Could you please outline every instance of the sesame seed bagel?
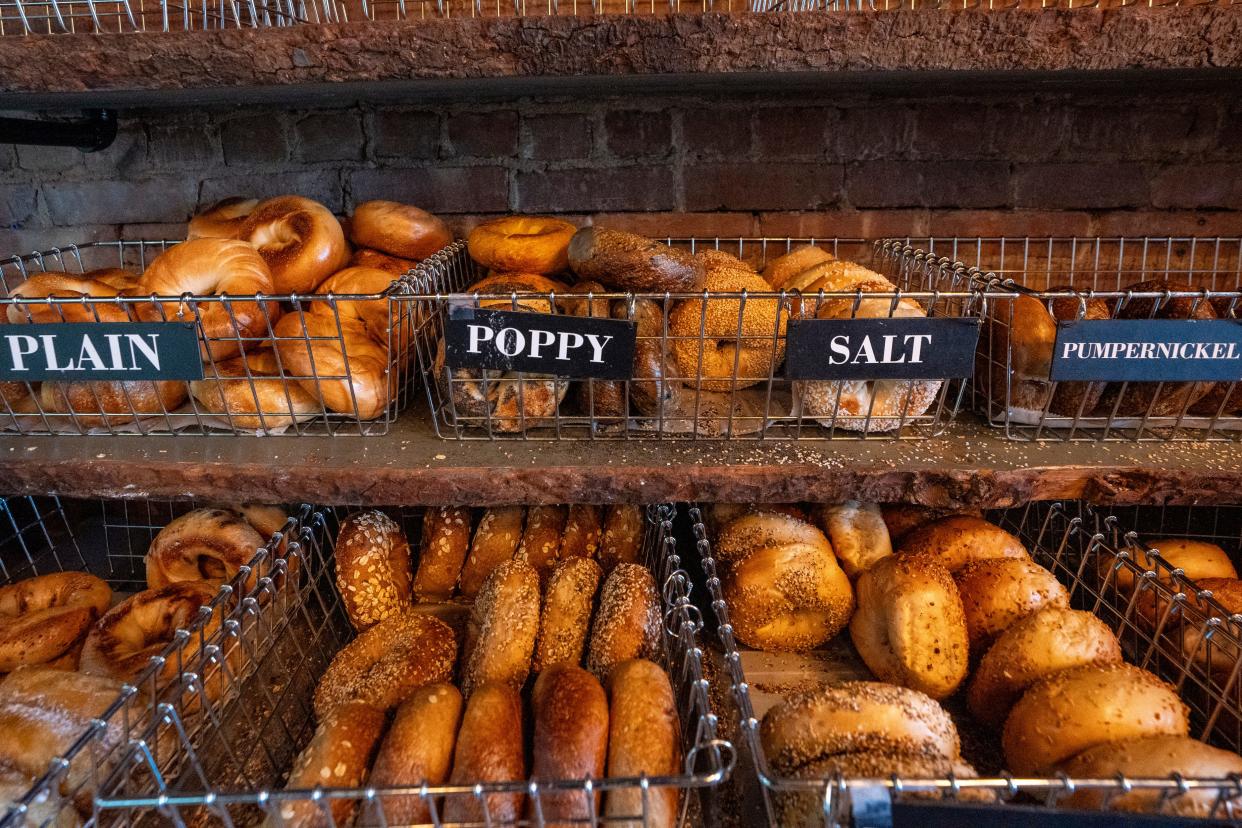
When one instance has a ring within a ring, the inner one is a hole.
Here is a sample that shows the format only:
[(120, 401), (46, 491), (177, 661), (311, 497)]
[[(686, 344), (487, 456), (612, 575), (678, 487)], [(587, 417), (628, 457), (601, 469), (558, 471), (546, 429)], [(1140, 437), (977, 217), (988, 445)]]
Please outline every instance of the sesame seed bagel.
[(636, 658), (657, 659), (661, 648), (661, 614), (659, 598), (654, 577), (646, 567), (638, 564), (621, 563), (617, 565), (606, 579), (601, 591), (599, 606), (591, 632), (587, 662), (587, 667), (602, 682), (607, 682), (613, 668), (621, 662)]
[(356, 631), (364, 630), (408, 608), (412, 601), (409, 545), (404, 532), (399, 525), (385, 514), (375, 509), (352, 514), (342, 523), (335, 550), (337, 587), (342, 597), (347, 616)]
[(540, 587), (538, 574), (532, 566), (520, 560), (513, 560), (499, 565), (485, 581), (475, 601), (471, 623), (478, 636), (470, 655), (462, 680), (463, 693), (468, 697), (475, 688), (488, 683), (504, 684), (519, 690), (528, 678), (538, 631), (540, 608)]
[(1029, 554), (1018, 538), (1001, 528), (979, 517), (968, 515), (952, 515), (914, 529), (904, 537), (898, 548), (900, 554), (929, 556), (951, 572), (955, 572), (972, 560), (1000, 558), (1029, 558)]
[(1145, 670), (1125, 663), (1084, 666), (1056, 673), (1032, 685), (1014, 706), (1005, 722), (1001, 744), (1009, 767), (1016, 774), (1045, 773), (1063, 761), (1099, 744), (1148, 736), (1164, 735), (1185, 736), (1189, 733), (1188, 710), (1173, 687)]
[(1043, 608), (1017, 621), (1001, 634), (980, 661), (967, 690), (967, 702), (971, 714), (980, 721), (998, 728), (1002, 726), (1011, 708), (1025, 690), (1037, 681), (1059, 671), (1085, 665), (1119, 663), (1122, 659), (1119, 642), (1109, 626), (1089, 612), (1054, 606)]
[(528, 273), (551, 274), (566, 270), (569, 264), (568, 246), (577, 228), (568, 222), (555, 218), (532, 216), (508, 216), (487, 221), (473, 229), (467, 237), (469, 255), (482, 266), (497, 271), (515, 271)]
[(960, 750), (960, 740), (954, 722), (937, 701), (918, 691), (886, 683), (854, 681), (827, 685), (794, 695), (769, 710), (761, 721), (760, 734), (765, 753), (775, 769), (786, 775), (811, 762), (832, 756), (863, 752), (899, 752), (913, 754), (928, 754), (946, 759), (956, 759)]
[(321, 678), (314, 695), (314, 707), (317, 718), (321, 720), (337, 707), (348, 702), (362, 702), (386, 710), (399, 704), (415, 689), (424, 685), (451, 680), (456, 659), (457, 645), (452, 629), (444, 622), (428, 614), (407, 612), (395, 615), (368, 628), (338, 652)]
[(0, 588), (0, 674), (10, 672), (20, 667), (48, 663), (74, 650), (91, 626), (110, 607), (112, 591), (106, 582), (92, 575), (75, 572), (60, 572), (26, 579)]
[(568, 507), (559, 505), (535, 505), (527, 509), (527, 520), (515, 558), (526, 562), (536, 569), (541, 578), (546, 578), (555, 565), (559, 548), (568, 517)]
[(1069, 594), (1052, 573), (1032, 560), (1017, 558), (1003, 558), (970, 562), (953, 574), (965, 612), (971, 652), (981, 652), (994, 641), (996, 637), (1018, 620), (1044, 607), (1069, 608)]
[(856, 583), (858, 607), (850, 623), (851, 638), (862, 659), (879, 679), (922, 691), (937, 700), (951, 695), (966, 677), (969, 663), (968, 636), (965, 615), (957, 587), (948, 571), (930, 558), (891, 556), (881, 560), (859, 577)]
[[(768, 379), (784, 357), (787, 313), (777, 298), (709, 298), (686, 299), (677, 303), (669, 313), (670, 348), (680, 377), (689, 385), (711, 392), (727, 392), (755, 385)], [(707, 292), (772, 293), (772, 287), (760, 276), (735, 259), (710, 251), (713, 255), (705, 257), (706, 272), (703, 284)]]
[(729, 605), (735, 634), (746, 645), (766, 650), (806, 650), (822, 644), (838, 633), (849, 621), (854, 608), (854, 592), (829, 543), (821, 531), (809, 523), (787, 514), (763, 511), (744, 514), (721, 527), (714, 547), (722, 566), (721, 579), (724, 596)]

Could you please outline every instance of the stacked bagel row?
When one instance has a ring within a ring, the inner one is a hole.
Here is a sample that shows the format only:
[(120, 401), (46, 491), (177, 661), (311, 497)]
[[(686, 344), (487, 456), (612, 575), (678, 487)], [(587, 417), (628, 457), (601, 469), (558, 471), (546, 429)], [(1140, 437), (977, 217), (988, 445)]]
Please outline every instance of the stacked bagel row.
[[(564, 402), (599, 423), (622, 422), (628, 416), (657, 420), (702, 415), (701, 392), (728, 394), (771, 381), (784, 359), (788, 319), (923, 316), (925, 311), (911, 299), (891, 300), (898, 288), (879, 273), (836, 258), (821, 248), (809, 244), (759, 264), (717, 249), (682, 250), (636, 234), (594, 226), (580, 228), (556, 218), (513, 216), (482, 223), (468, 235), (468, 253), (487, 275), (464, 289), (484, 308), (629, 320), (636, 323), (637, 340), (631, 381), (568, 382), (551, 376), (463, 368), (447, 371), (445, 342), (439, 344), (432, 370), (458, 415), (485, 421), (492, 430), (509, 433), (552, 424)], [(807, 415), (849, 430), (892, 430), (931, 407), (940, 382), (879, 382), (801, 382), (794, 385)], [(613, 292), (647, 294), (639, 299), (594, 300), (585, 295)], [(821, 293), (853, 294), (850, 298), (802, 299)], [(660, 294), (707, 293), (703, 298), (661, 298)], [(890, 295), (882, 299), (863, 299), (872, 293)]]
[[(218, 416), (239, 429), (275, 429), (328, 411), (370, 420), (386, 411), (395, 392), (390, 350), (404, 338), (393, 335), (388, 300), (337, 300), (335, 296), (377, 296), (386, 292), (394, 280), (452, 240), (443, 221), (415, 207), (381, 200), (359, 204), (345, 226), (325, 206), (304, 197), (284, 196), (261, 201), (233, 197), (214, 205), (190, 220), (186, 240), (165, 249), (140, 272), (111, 268), (83, 273), (35, 272), (10, 292), (22, 302), (7, 305), (7, 320), (10, 324), (61, 322), (190, 322), (196, 325), (205, 378), (197, 381), (97, 381), (0, 384), (0, 408), (16, 414), (71, 414), (82, 428), (107, 426), (174, 412), (193, 396), (197, 413)], [(302, 296), (297, 302), (279, 302), (270, 296)]]
[[(165, 691), (181, 670), (191, 670), (202, 645), (214, 637), (229, 610), (226, 601), (205, 609), (220, 593), (222, 585), (236, 578), (288, 519), (284, 511), (275, 507), (249, 505), (232, 508), (197, 509), (173, 520), (154, 537), (146, 555), (147, 589), (120, 599), (101, 578), (82, 572), (60, 572), (29, 578), (0, 588), (0, 734), (0, 777), (6, 797), (23, 795), (39, 777), (106, 713), (179, 635), (177, 631), (195, 627), (195, 634), (182, 638), (177, 655), (136, 688), (139, 695)], [(100, 728), (100, 749), (73, 758), (61, 783), (61, 794), (75, 797), (78, 808), (88, 813), (96, 780), (91, 764), (109, 757), (128, 737), (121, 716), (113, 715)], [(199, 709), (198, 694), (214, 700), (225, 688), (225, 670), (217, 661), (202, 668), (196, 687), (176, 690), (177, 709), (183, 713)], [(54, 825), (77, 825), (76, 813), (47, 805)], [(236, 670), (241, 652), (226, 640), (222, 657)], [(0, 797), (0, 815), (6, 811), (10, 801)]]
[[(318, 728), (288, 774), (287, 789), (496, 785), (504, 789), (477, 795), (379, 795), (387, 824), (429, 823), (433, 812), (446, 822), (505, 824), (538, 817), (551, 824), (601, 815), (614, 820), (647, 818), (647, 825), (670, 826), (678, 819), (678, 790), (674, 787), (596, 789), (550, 789), (528, 799), (526, 783), (676, 776), (681, 773), (681, 731), (672, 684), (658, 661), (663, 651), (659, 597), (652, 573), (638, 561), (645, 527), (640, 508), (579, 506), (492, 508), (475, 517), (470, 509), (429, 509), (424, 518), (420, 548), (414, 557), (402, 526), (379, 510), (356, 513), (343, 521), (336, 546), (337, 586), (356, 637), (335, 655), (316, 688), (313, 705)], [(326, 816), (313, 801), (285, 801), (267, 822), (295, 826), (324, 825)], [(329, 805), (334, 822), (350, 821), (358, 802), (339, 798)]]
[[(965, 690), (965, 705), (976, 722), (998, 731), (1008, 770), (1020, 775), (1064, 773), (1077, 778), (1166, 777), (1173, 772), (1219, 780), (1242, 771), (1242, 758), (1190, 738), (1189, 712), (1175, 688), (1145, 670), (1125, 663), (1114, 632), (1093, 614), (1069, 608), (1069, 594), (1055, 577), (1032, 559), (1017, 537), (973, 514), (937, 515), (921, 508), (850, 503), (811, 508), (717, 505), (709, 513), (722, 587), (734, 633), (741, 643), (761, 649), (802, 651), (821, 646), (847, 627), (856, 651), (879, 682), (833, 685), (785, 699), (765, 715), (761, 732), (766, 754), (780, 774), (816, 780), (838, 773), (853, 777), (959, 778), (977, 775), (958, 753), (956, 729), (937, 702)], [(1207, 816), (1217, 792), (1200, 790), (1165, 802), (1157, 790), (1127, 792), (1110, 803), (1116, 809)], [(820, 824), (822, 806), (817, 797), (790, 796), (781, 801), (789, 825)], [(1099, 807), (1101, 792), (1084, 790), (1064, 800), (1066, 807)]]

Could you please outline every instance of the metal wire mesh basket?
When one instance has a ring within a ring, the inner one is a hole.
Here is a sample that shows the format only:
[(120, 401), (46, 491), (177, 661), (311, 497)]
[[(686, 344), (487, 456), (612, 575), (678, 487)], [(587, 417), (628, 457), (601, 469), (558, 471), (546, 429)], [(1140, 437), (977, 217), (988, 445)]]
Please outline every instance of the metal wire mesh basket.
[(91, 34), (217, 30), (233, 28), (263, 28), (332, 21), (334, 10), (325, 0), (162, 0), (0, 0), (0, 36), (86, 33)]
[(1053, 346), (1047, 341), (1044, 352), (1014, 342), (1023, 339), (1024, 316), (1015, 325), (1015, 314), (1037, 303), (1051, 309), (1058, 320), (1198, 318), (1237, 319), (1242, 286), (1242, 238), (1167, 237), (1163, 238), (961, 238), (932, 240), (930, 252), (956, 260), (976, 281), (991, 287), (973, 383), (974, 408), (1016, 440), (1147, 441), (1212, 440), (1235, 441), (1242, 439), (1242, 391), (1235, 382), (1049, 382), (1047, 372)]
[[(983, 303), (964, 272), (917, 250), (909, 240), (716, 238), (667, 240), (669, 244), (695, 251), (724, 250), (757, 267), (803, 244), (819, 246), (839, 259), (866, 264), (897, 286), (895, 291), (803, 294), (797, 292), (597, 293), (575, 296), (531, 293), (489, 297), (486, 307), (495, 310), (549, 309), (552, 313), (627, 320), (638, 325), (636, 352), (665, 367), (660, 382), (637, 370), (629, 381), (571, 380), (543, 374), (455, 369), (444, 363), (444, 332), (451, 308), (481, 308), (480, 296), (465, 291), (484, 274), (460, 242), (445, 249), (416, 268), (417, 295), (403, 300), (420, 306), (415, 346), (437, 434), (458, 439), (618, 440), (639, 438), (789, 440), (864, 439), (918, 439), (937, 434), (953, 421), (965, 392), (965, 383), (950, 377), (932, 380), (851, 381), (789, 380), (782, 371), (788, 320), (811, 319), (830, 302), (841, 319), (889, 319), (908, 314), (915, 304), (926, 317), (974, 318)], [(686, 328), (680, 331), (669, 315), (688, 308)], [(763, 322), (751, 322), (750, 307)]]
[[(432, 804), (443, 798), (477, 800), (486, 825), (518, 824), (501, 819), (490, 804), (492, 793), (522, 793), (530, 799), (532, 813), (541, 814), (541, 797), (549, 791), (636, 791), (672, 786), (684, 791), (678, 825), (693, 824), (702, 812), (696, 793), (727, 779), (733, 764), (733, 746), (717, 737), (697, 636), (702, 621), (690, 599), (690, 579), (681, 567), (672, 532), (673, 506), (651, 507), (643, 552), (660, 585), (664, 615), (662, 659), (672, 681), (682, 728), (684, 772), (674, 777), (615, 778), (393, 788), (280, 790), (295, 755), (313, 733), (312, 695), (319, 678), (339, 648), (354, 636), (333, 578), (333, 548), (338, 514), (320, 510), (311, 519), (298, 588), (268, 602), (251, 602), (252, 615), (235, 627), (238, 643), (253, 671), (247, 676), (237, 676), (229, 689), (244, 703), (204, 719), (197, 733), (184, 727), (181, 710), (166, 706), (101, 787), (96, 799), (100, 821), (132, 820), (148, 814), (164, 824), (183, 825), (203, 820), (224, 825), (249, 824), (265, 818), (273, 825), (283, 824), (282, 805), (306, 802), (320, 825), (336, 825), (331, 804), (351, 800), (358, 825), (394, 825), (384, 809), (397, 798), (416, 796)], [(167, 738), (177, 743), (181, 760), (174, 766), (156, 766), (142, 744), (162, 744)], [(605, 818), (598, 813), (584, 824), (649, 824), (645, 812)], [(419, 514), (399, 515), (412, 541), (419, 534)], [(433, 824), (440, 825), (441, 807), (430, 807)], [(520, 821), (524, 825), (543, 824), (538, 816)]]
[[(67, 747), (24, 793), (0, 803), (0, 828), (76, 824), (92, 815), (92, 798), (127, 751), (139, 746), (151, 754), (154, 767), (163, 768), (176, 761), (174, 743), (142, 743), (141, 739), (157, 712), (164, 707), (185, 711), (187, 726), (196, 733), (207, 709), (224, 704), (226, 694), (221, 693), (224, 664), (235, 664), (228, 632), (246, 618), (247, 608), (265, 588), (283, 581), (286, 562), (276, 556), (288, 546), (290, 556), (297, 557), (300, 515), (292, 518), (255, 556), (173, 639), (93, 722), (70, 740)], [(153, 537), (173, 518), (193, 508), (192, 502), (62, 501), (54, 497), (17, 497), (0, 500), (0, 584), (6, 585), (35, 576), (64, 571), (86, 571), (107, 581), (116, 593), (134, 593), (146, 588), (144, 556)]]
[[(1144, 569), (1143, 548), (1124, 527), (1134, 517), (1151, 532), (1176, 537), (1188, 528), (1220, 541), (1236, 555), (1242, 516), (1239, 509), (1135, 510), (1114, 516), (1098, 515), (1079, 504), (1035, 503), (990, 516), (1021, 539), (1036, 562), (1050, 570), (1068, 589), (1072, 608), (1091, 611), (1116, 633), (1126, 660), (1158, 675), (1175, 686), (1190, 711), (1192, 736), (1230, 750), (1242, 750), (1242, 688), (1239, 684), (1239, 630), (1235, 622), (1216, 617), (1208, 605), (1187, 600), (1185, 582)], [(998, 822), (1022, 817), (1016, 810), (1004, 817), (996, 808), (1056, 808), (1072, 793), (1099, 792), (1105, 810), (1115, 798), (1138, 789), (1154, 791), (1161, 814), (1172, 814), (1179, 796), (1211, 793), (1211, 817), (1219, 822), (1242, 825), (1242, 786), (1238, 779), (1195, 779), (1171, 772), (1167, 778), (1145, 779), (1118, 777), (1105, 779), (1016, 777), (1001, 770), (998, 754), (981, 750), (979, 778), (846, 778), (798, 779), (778, 774), (767, 759), (759, 734), (760, 715), (754, 691), (764, 692), (744, 667), (756, 653), (740, 646), (734, 636), (711, 545), (711, 533), (698, 506), (690, 509), (695, 541), (701, 558), (740, 717), (740, 731), (756, 770), (768, 819), (775, 825), (779, 797), (812, 797), (822, 804), (824, 826), (850, 826), (863, 814), (897, 813), (897, 809), (938, 808), (962, 821)], [(834, 664), (851, 659), (836, 650), (853, 648), (840, 637), (815, 654)], [(967, 743), (983, 741), (964, 713), (951, 704), (947, 707), (959, 724)], [(995, 793), (997, 805), (965, 804), (979, 790)], [(1199, 645), (1189, 651), (1183, 650), (1183, 633), (1194, 630)], [(1132, 577), (1136, 589), (1121, 589), (1117, 575), (1123, 572)], [(1221, 653), (1231, 656), (1226, 669), (1220, 669)], [(905, 818), (918, 818), (908, 809)]]
[[(385, 433), (410, 396), (411, 366), (412, 305), (392, 301), (410, 286), (397, 279), (383, 293), (250, 296), (217, 295), (74, 297), (15, 297), (13, 293), (25, 280), (42, 272), (77, 274), (110, 267), (138, 273), (175, 241), (119, 241), (84, 244), (0, 259), (0, 330), (13, 336), (27, 323), (190, 322), (197, 334), (203, 374), (202, 380), (0, 382), (0, 434), (149, 434), (372, 435)], [(364, 353), (382, 349), (382, 357), (354, 358), (365, 350), (354, 344), (361, 314), (376, 331)], [(295, 325), (279, 325), (290, 315), (299, 318)]]

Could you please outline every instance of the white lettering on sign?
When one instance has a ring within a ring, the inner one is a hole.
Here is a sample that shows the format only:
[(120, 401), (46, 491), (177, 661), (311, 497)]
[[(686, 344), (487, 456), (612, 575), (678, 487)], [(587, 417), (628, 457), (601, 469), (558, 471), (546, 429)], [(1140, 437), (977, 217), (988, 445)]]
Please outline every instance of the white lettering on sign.
[(847, 335), (834, 336), (829, 342), (829, 365), (854, 364), (919, 364), (923, 362), (923, 346), (931, 344), (932, 334), (916, 334), (904, 335), (888, 334), (880, 337), (878, 353), (870, 335), (864, 336), (856, 346), (851, 343), (851, 338)]
[(1172, 342), (1150, 343), (1124, 342), (1067, 342), (1062, 344), (1061, 359), (1100, 360), (1175, 360), (1179, 359), (1236, 360), (1239, 356), (1236, 343)]
[(510, 327), (502, 328), (497, 332), (487, 325), (477, 324), (468, 324), (468, 353), (477, 354), (483, 353), (484, 347), (489, 341), (501, 355), (512, 357), (524, 354), (532, 358), (542, 357), (545, 349), (554, 346), (554, 359), (560, 361), (570, 361), (572, 352), (585, 346), (591, 349), (590, 363), (604, 364), (604, 350), (614, 337), (595, 334), (581, 334), (573, 332), (556, 332), (537, 329), (526, 332)]
[(83, 337), (76, 355), (71, 356), (60, 353), (57, 348), (57, 336), (48, 333), (37, 337), (22, 334), (6, 334), (13, 372), (26, 372), (32, 370), (28, 358), (37, 357), (50, 372), (141, 371), (146, 368), (160, 370), (160, 357), (157, 345), (159, 334), (110, 334), (103, 337), (106, 347), (101, 349), (99, 343), (89, 335)]
[(8, 338), (10, 347), (11, 359), (15, 371), (27, 371), (24, 358), (38, 352), (38, 340), (31, 336), (23, 335), (10, 335)]

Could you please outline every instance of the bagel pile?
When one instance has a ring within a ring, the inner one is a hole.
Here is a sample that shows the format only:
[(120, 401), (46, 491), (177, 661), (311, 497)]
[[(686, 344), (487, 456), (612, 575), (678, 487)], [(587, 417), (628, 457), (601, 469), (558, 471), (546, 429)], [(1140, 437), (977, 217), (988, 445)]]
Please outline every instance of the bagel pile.
[[(111, 586), (89, 573), (61, 572), (28, 578), (0, 588), (0, 760), (0, 775), (19, 797), (98, 720), (177, 635), (202, 617), (203, 609), (250, 562), (272, 534), (284, 527), (287, 517), (279, 508), (248, 505), (236, 510), (200, 508), (174, 520), (156, 535), (146, 556), (148, 588), (116, 602)], [(155, 687), (165, 690), (181, 670), (200, 670), (192, 663), (201, 645), (217, 631), (228, 609), (222, 602), (154, 677)], [(89, 812), (93, 786), (91, 749), (71, 761), (61, 792), (78, 797), (77, 806)], [(182, 712), (198, 709), (197, 693), (216, 698), (224, 684), (221, 664), (203, 665), (198, 687), (187, 691), (178, 706)], [(112, 716), (102, 730), (99, 756), (121, 745), (125, 736), (120, 716)], [(227, 646), (226, 658), (235, 669), (241, 652)], [(57, 816), (64, 824), (78, 824), (71, 814)], [(0, 815), (7, 810), (8, 795), (0, 796)], [(153, 684), (145, 679), (137, 689), (146, 694)]]
[[(476, 524), (471, 509), (429, 509), (424, 518), (419, 552), (414, 557), (402, 526), (380, 511), (359, 512), (343, 521), (337, 541), (337, 583), (348, 618), (359, 634), (333, 658), (314, 693), (315, 733), (294, 764), (285, 788), (342, 787), (402, 787), (680, 775), (682, 758), (676, 701), (668, 675), (654, 660), (662, 654), (660, 602), (653, 574), (638, 562), (645, 527), (639, 507), (506, 507), (484, 510)], [(647, 793), (618, 789), (589, 801), (583, 791), (546, 792), (537, 805), (523, 793), (486, 794), (491, 821), (507, 823), (540, 816), (547, 822), (582, 820), (594, 812), (612, 820), (637, 818), (645, 808), (650, 825), (675, 826), (678, 814), (678, 789), (652, 786)], [(432, 797), (379, 795), (389, 824), (430, 822)], [(480, 822), (485, 818), (479, 798), (459, 794), (434, 805), (444, 822)], [(313, 825), (323, 818), (318, 806), (306, 799), (279, 804), (282, 824)], [(337, 825), (351, 820), (357, 802), (338, 798), (329, 805)]]
[[(857, 778), (975, 776), (957, 753), (956, 731), (945, 739), (947, 716), (936, 703), (964, 691), (965, 707), (976, 721), (998, 732), (1008, 770), (1020, 776), (1066, 773), (1075, 778), (1166, 777), (1171, 773), (1221, 779), (1242, 771), (1242, 758), (1190, 738), (1189, 711), (1175, 688), (1153, 674), (1123, 661), (1121, 646), (1110, 627), (1090, 612), (1070, 609), (1068, 593), (1052, 574), (1034, 562), (1018, 538), (973, 514), (944, 514), (916, 507), (848, 503), (813, 507), (716, 505), (708, 511), (722, 589), (737, 639), (754, 648), (806, 650), (824, 643), (847, 625), (856, 651), (881, 684), (852, 681), (787, 698), (764, 716), (761, 733), (767, 756), (779, 774), (817, 780), (839, 773)], [(1109, 801), (1114, 809), (1207, 817), (1217, 796), (1213, 789), (1161, 799), (1159, 792), (1134, 790)], [(1154, 543), (1171, 564), (1207, 576), (1234, 572), (1222, 549), (1199, 541), (1164, 540)], [(822, 797), (807, 794), (780, 796), (781, 825), (821, 824)], [(1186, 661), (1198, 652), (1205, 669), (1232, 670), (1238, 654), (1217, 648), (1210, 664), (1198, 637), (1182, 640)], [(1242, 607), (1242, 588), (1234, 578), (1208, 578), (1200, 584)], [(1101, 574), (1123, 591), (1136, 588), (1131, 572), (1102, 565)], [(1063, 801), (1067, 807), (1100, 807), (1100, 792), (1081, 791)]]
[[(6, 309), (9, 323), (60, 322), (190, 321), (198, 326), (205, 379), (197, 381), (120, 381), (5, 383), (0, 387), (0, 406), (14, 414), (71, 414), (79, 428), (111, 426), (176, 412), (192, 397), (194, 413), (219, 417), (238, 430), (272, 430), (331, 411), (369, 421), (385, 413), (395, 393), (390, 348), (405, 351), (409, 330), (390, 331), (388, 300), (338, 301), (328, 295), (382, 294), (397, 277), (449, 243), (453, 237), (443, 221), (415, 207), (383, 200), (358, 204), (346, 230), (327, 207), (296, 195), (263, 200), (229, 198), (190, 219), (186, 241), (163, 250), (141, 273), (113, 268), (80, 273), (38, 272), (12, 290), (12, 296), (27, 299), (115, 298), (115, 302), (92, 304), (15, 303)], [(304, 297), (295, 302), (281, 302), (261, 297), (294, 295)], [(213, 301), (183, 301), (183, 297), (212, 297)], [(162, 303), (150, 297), (176, 297)]]

